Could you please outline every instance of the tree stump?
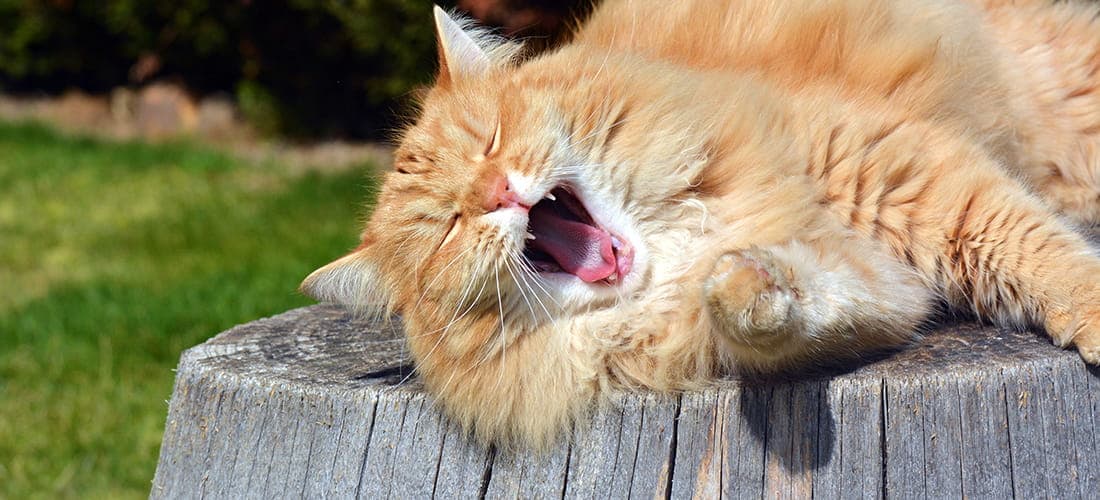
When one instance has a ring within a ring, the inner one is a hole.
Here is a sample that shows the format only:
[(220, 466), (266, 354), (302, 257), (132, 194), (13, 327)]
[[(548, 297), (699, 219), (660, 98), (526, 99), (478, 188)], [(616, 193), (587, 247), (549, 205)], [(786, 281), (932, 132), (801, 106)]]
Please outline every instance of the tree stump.
[(440, 414), (411, 371), (396, 322), (388, 327), (354, 319), (341, 308), (321, 304), (239, 326), (185, 352), (180, 362), (152, 492), (153, 497), (305, 498), (599, 497), (945, 497), (1098, 498), (1100, 489), (1100, 374), (1082, 363), (1075, 352), (1060, 350), (1038, 335), (967, 324), (943, 326), (915, 347), (842, 373), (826, 373), (789, 380), (728, 379), (709, 391), (670, 396), (641, 393), (625, 394), (615, 406), (603, 408), (548, 453), (489, 449), (469, 439)]

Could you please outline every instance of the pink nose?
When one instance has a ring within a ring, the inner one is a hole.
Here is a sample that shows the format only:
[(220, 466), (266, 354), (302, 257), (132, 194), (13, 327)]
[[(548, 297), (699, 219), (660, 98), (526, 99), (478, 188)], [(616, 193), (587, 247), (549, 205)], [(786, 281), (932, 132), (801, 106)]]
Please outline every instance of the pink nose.
[(484, 198), (482, 202), (482, 206), (487, 212), (491, 212), (502, 209), (509, 208), (520, 208), (526, 211), (530, 209), (530, 206), (523, 202), (516, 192), (512, 189), (506, 177), (500, 175), (490, 182)]

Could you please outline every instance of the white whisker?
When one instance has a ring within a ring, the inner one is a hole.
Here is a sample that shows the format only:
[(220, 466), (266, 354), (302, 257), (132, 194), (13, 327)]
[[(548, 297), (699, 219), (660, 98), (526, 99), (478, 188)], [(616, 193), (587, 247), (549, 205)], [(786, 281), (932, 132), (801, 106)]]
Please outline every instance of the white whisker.
[(450, 321), (442, 327), (413, 336), (409, 336), (409, 338), (419, 338), (441, 332), (445, 335), (450, 328), (470, 312), (476, 305), (480, 299), (488, 282), (482, 280), (482, 285), (476, 296), (469, 304), (464, 311), (462, 308), (468, 295), (468, 291), (472, 290), (473, 279), (471, 280), (456, 305), (455, 311)]
[(460, 259), (475, 248), (475, 246), (470, 246), (454, 257), (433, 279), (423, 290), (418, 300), (413, 308), (414, 310), (418, 308), (434, 284), (440, 280), (445, 275), (447, 270), (460, 261)]
[(554, 320), (554, 316), (549, 311), (542, 299), (539, 297), (535, 287), (531, 286), (531, 282), (528, 281), (528, 278), (537, 283), (537, 277), (533, 275), (530, 270), (524, 269), (521, 265), (521, 275), (530, 292), (532, 297), (543, 311), (547, 318), (547, 321), (552, 323)]
[[(482, 286), (477, 295), (466, 310), (462, 311), (463, 304), (472, 288), (473, 281), (471, 280), (467, 284), (462, 295), (457, 303), (456, 309), (450, 322), (442, 328), (419, 334), (415, 336), (411, 336), (408, 338), (417, 338), (433, 334), (442, 331), (437, 341), (429, 351), (419, 363), (423, 364), (428, 361), (444, 340), (450, 328), (473, 309), (485, 288), (486, 282), (482, 281)], [(414, 374), (411, 371), (398, 385), (403, 384)]]
[[(561, 306), (553, 296), (540, 282), (540, 278), (527, 258), (521, 254), (519, 256), (520, 260), (517, 264), (521, 272), (525, 277), (523, 282), (527, 283), (533, 297), (547, 316), (548, 322), (553, 322), (554, 318), (547, 308), (545, 303), (539, 297), (535, 287), (542, 291), (549, 299), (556, 304), (561, 311)], [(531, 281), (527, 281), (528, 276)], [(531, 282), (535, 285), (531, 287)]]
[(587, 135), (583, 137), (575, 142), (570, 143), (571, 146), (579, 148), (580, 143), (594, 136), (602, 131), (609, 130), (614, 128), (620, 125), (625, 122), (626, 118), (624, 118), (617, 121), (609, 126), (602, 128), (597, 128)]
[[(509, 256), (513, 260), (516, 267), (519, 271), (519, 275), (522, 280), (524, 285), (526, 285), (532, 296), (547, 316), (548, 322), (553, 322), (553, 317), (549, 312), (542, 300), (538, 296), (534, 288), (528, 280), (528, 277), (537, 284), (537, 278), (527, 266), (525, 263), (526, 260), (521, 253), (512, 251)], [(532, 319), (536, 319), (534, 311), (532, 311)]]
[(504, 263), (508, 272), (512, 279), (523, 300), (526, 304), (531, 314), (532, 320), (536, 319), (536, 315), (533, 306), (528, 298), (525, 290), (516, 275), (513, 265), (511, 255), (507, 255), (509, 257), (504, 259)]
[(537, 271), (534, 268), (534, 266), (526, 256), (519, 254), (524, 264), (524, 267), (532, 278), (535, 285), (553, 302), (557, 305), (559, 310), (563, 307), (543, 285)]
[(501, 326), (500, 335), (501, 344), (500, 359), (500, 370), (497, 383), (497, 387), (502, 382), (504, 373), (506, 358), (506, 331), (504, 317), (503, 306), (499, 281), (499, 268), (494, 268), (494, 275), (497, 291), (497, 295)]

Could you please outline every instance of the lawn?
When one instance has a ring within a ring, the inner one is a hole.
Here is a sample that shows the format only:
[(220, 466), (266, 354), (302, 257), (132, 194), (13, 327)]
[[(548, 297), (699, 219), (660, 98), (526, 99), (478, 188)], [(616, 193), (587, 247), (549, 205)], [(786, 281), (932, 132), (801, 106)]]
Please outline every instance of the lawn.
[(352, 171), (303, 173), (277, 163), (252, 163), (186, 143), (158, 145), (108, 142), (62, 135), (37, 125), (0, 123), (0, 302), (0, 498), (52, 497), (135, 498), (147, 496), (154, 471), (176, 364), (181, 351), (233, 325), (311, 303), (294, 290), (303, 276), (356, 244), (356, 225), (370, 184), (367, 167)]

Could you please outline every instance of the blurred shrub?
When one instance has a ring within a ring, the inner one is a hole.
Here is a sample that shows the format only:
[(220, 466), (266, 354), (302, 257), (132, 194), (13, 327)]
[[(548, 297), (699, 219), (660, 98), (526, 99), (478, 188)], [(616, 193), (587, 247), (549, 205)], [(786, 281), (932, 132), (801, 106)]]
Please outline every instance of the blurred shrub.
[(471, 14), (484, 24), (499, 27), (505, 36), (518, 36), (527, 38), (528, 48), (538, 49), (553, 46), (568, 34), (566, 29), (571, 20), (585, 17), (598, 0), (458, 0), (458, 8)]
[(82, 2), (77, 0), (0, 0), (0, 89), (11, 92), (57, 92), (73, 86), (95, 92), (163, 77), (177, 78), (199, 93), (234, 89), (246, 113), (263, 130), (309, 136), (328, 135), (377, 136), (388, 127), (401, 96), (414, 86), (430, 80), (435, 63), (430, 0), (162, 0), (111, 0)]
[[(435, 62), (430, 0), (55, 0), (0, 0), (0, 90), (19, 92), (59, 92), (75, 86), (94, 93), (165, 77), (179, 79), (195, 92), (234, 91), (244, 114), (262, 132), (309, 136), (336, 135), (366, 137), (383, 135), (392, 124), (407, 91), (431, 78)], [(592, 0), (460, 0), (457, 4), (510, 35), (534, 37), (536, 47), (548, 44), (564, 24), (561, 20)], [(455, 1), (436, 1), (448, 9)]]
[(277, 99), (263, 86), (252, 80), (243, 80), (238, 85), (236, 91), (236, 98), (239, 109), (245, 120), (253, 125), (260, 134), (268, 136), (284, 133), (291, 133), (290, 126), (286, 125), (288, 119), (283, 116)]

